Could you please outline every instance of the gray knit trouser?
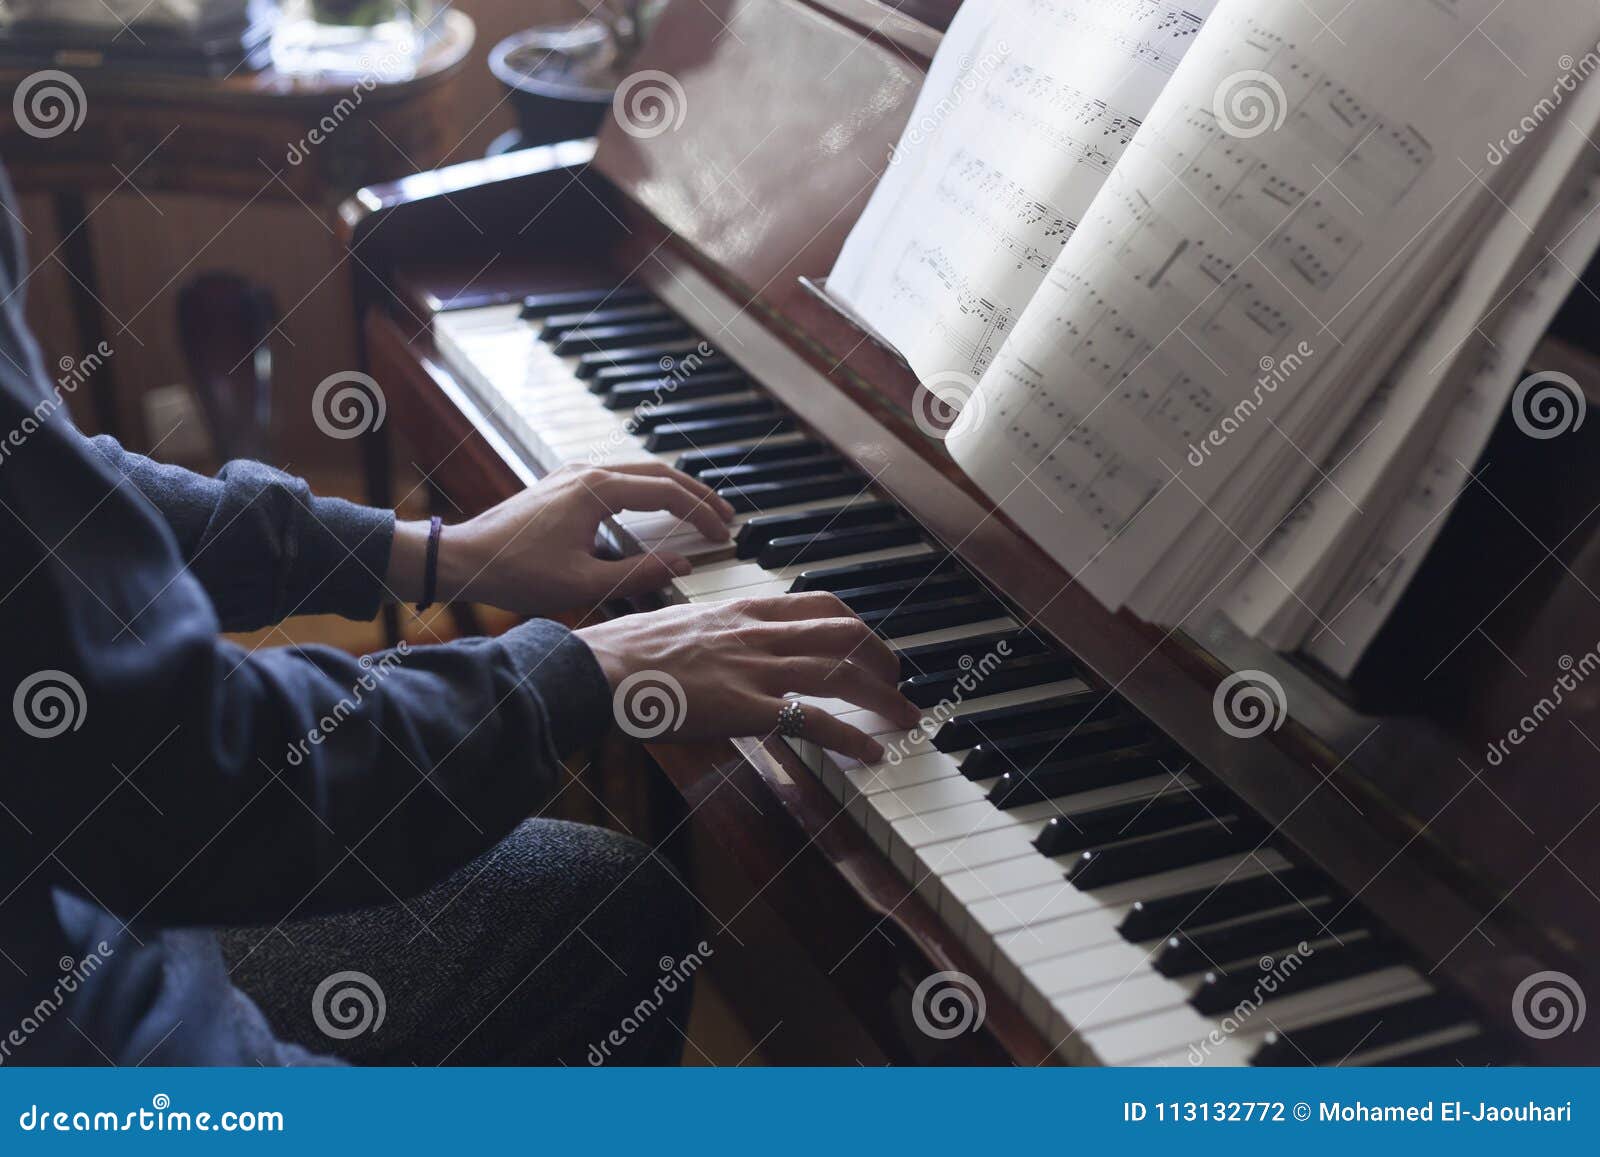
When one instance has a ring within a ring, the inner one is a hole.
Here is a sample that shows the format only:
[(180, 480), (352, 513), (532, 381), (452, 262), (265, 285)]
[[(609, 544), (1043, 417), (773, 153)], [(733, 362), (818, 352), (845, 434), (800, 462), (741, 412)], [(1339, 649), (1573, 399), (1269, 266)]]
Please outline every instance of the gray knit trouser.
[(283, 1041), (309, 1050), (301, 1059), (385, 1065), (673, 1064), (682, 1052), (691, 976), (698, 965), (695, 903), (683, 884), (642, 843), (603, 829), (553, 820), (528, 820), (485, 854), (421, 896), (382, 907), (263, 929), (229, 930), (220, 937), (234, 983), (258, 1004)]

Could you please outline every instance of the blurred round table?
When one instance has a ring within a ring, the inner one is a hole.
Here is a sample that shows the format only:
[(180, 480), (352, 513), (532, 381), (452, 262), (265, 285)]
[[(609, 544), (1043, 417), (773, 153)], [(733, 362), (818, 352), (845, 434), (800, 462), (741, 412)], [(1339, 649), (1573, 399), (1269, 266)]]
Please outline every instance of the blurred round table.
[[(297, 199), (335, 227), (336, 206), (359, 187), (438, 167), (458, 142), (447, 82), (462, 70), (475, 36), (474, 24), (463, 12), (442, 13), (409, 79), (381, 82), (369, 76), (290, 77), (269, 68), (217, 77), (172, 74), (105, 65), (83, 51), (61, 52), (34, 67), (0, 68), (0, 89), (16, 95), (0, 104), (0, 153), (19, 192), (47, 193), (54, 206), (82, 348), (94, 348), (106, 337), (86, 219), (101, 200), (127, 188), (220, 196), (246, 204), (259, 200)], [(103, 432), (120, 433), (115, 377), (108, 361), (91, 382), (95, 418)], [(29, 99), (40, 116), (29, 115)]]

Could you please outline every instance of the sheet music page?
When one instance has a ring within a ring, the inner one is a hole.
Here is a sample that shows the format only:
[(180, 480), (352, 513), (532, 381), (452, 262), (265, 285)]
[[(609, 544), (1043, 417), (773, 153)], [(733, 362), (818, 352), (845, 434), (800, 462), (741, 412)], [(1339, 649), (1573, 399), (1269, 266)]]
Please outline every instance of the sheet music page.
[(1550, 287), (1552, 262), (1573, 255), (1580, 270), (1590, 254), (1570, 252), (1573, 236), (1583, 231), (1573, 203), (1587, 207), (1589, 141), (1600, 127), (1600, 86), (1585, 87), (1571, 105), (1571, 118), (1547, 142), (1537, 164), (1496, 223), (1479, 240), (1472, 261), (1411, 350), (1344, 435), (1326, 470), (1231, 593), (1225, 608), (1240, 628), (1277, 647), (1297, 646), (1329, 591), (1386, 518), (1398, 490), (1417, 473), (1420, 440), (1432, 444), (1453, 408), (1476, 405), (1498, 387), (1508, 390), (1511, 383), (1482, 380), (1485, 341), (1497, 354), (1502, 379), (1519, 371), (1521, 362), (1510, 364), (1516, 349), (1505, 340), (1522, 332), (1522, 313), (1543, 314), (1545, 295), (1527, 293), (1528, 282)]
[(976, 382), (1046, 275), (1217, 0), (966, 0), (945, 35), (906, 128), (865, 211), (849, 237), (827, 282), (827, 290), (899, 351), (924, 381), (956, 373)]
[(1600, 174), (1592, 173), (1585, 188), (1571, 206), (1551, 253), (1501, 308), (1474, 363), (1464, 398), (1451, 414), (1405, 494), (1327, 604), (1323, 617), (1331, 629), (1315, 628), (1304, 649), (1339, 675), (1348, 677), (1397, 604), (1442, 528), (1520, 381), (1531, 381), (1521, 405), (1530, 428), (1548, 431), (1553, 426), (1539, 420), (1535, 399), (1542, 388), (1556, 420), (1570, 421), (1577, 400), (1557, 378), (1541, 382), (1523, 376), (1527, 362), (1585, 268), (1600, 249)]
[[(1107, 606), (1117, 607), (1195, 520), (1227, 521), (1206, 505), (1264, 439), (1285, 439), (1280, 420), (1334, 358), (1403, 273), (1423, 292), (1431, 249), (1460, 243), (1429, 230), (1434, 222), (1515, 179), (1515, 167), (1482, 165), (1485, 142), (1499, 139), (1551, 89), (1563, 53), (1593, 46), (1600, 18), (1583, 0), (1558, 0), (1509, 12), (1494, 0), (1305, 0), (1222, 0), (993, 361), (948, 445), (957, 461), (1020, 524)], [(1357, 403), (1376, 383), (1340, 379), (1338, 400)]]

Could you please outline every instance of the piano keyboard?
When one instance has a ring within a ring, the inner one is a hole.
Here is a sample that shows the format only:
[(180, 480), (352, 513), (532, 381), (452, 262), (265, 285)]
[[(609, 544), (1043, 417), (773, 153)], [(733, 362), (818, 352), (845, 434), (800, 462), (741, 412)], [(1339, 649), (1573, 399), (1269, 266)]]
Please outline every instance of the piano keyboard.
[(1269, 829), (1127, 704), (1096, 687), (1061, 649), (1037, 634), (852, 464), (807, 431), (736, 364), (638, 286), (538, 295), (518, 304), (447, 311), (434, 318), (437, 347), (506, 433), (538, 466), (657, 459), (713, 485), (737, 510), (732, 543), (711, 541), (667, 513), (622, 513), (615, 520), (640, 546), (678, 551), (697, 565), (674, 585), (678, 599), (698, 603), (820, 589), (834, 592), (899, 654), (906, 695), (930, 714), (911, 734), (843, 701), (807, 700), (877, 737), (890, 757), (867, 767), (801, 740), (789, 741), (799, 757), (1066, 1060), (1112, 1064), (1487, 1064), (1504, 1057), (1468, 1006), (1434, 985), (1395, 941), (1323, 875), (1274, 848)]

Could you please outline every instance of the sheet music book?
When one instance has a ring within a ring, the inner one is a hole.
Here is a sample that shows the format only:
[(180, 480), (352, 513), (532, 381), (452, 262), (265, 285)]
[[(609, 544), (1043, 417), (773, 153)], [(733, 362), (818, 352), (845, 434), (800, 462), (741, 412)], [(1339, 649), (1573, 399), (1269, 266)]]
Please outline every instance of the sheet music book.
[(1600, 243), (1595, 140), (1600, 127), (1600, 13), (1582, 0), (1555, 0), (1511, 12), (1490, 0), (967, 0), (951, 25), (889, 166), (828, 279), (829, 290), (901, 352), (933, 397), (962, 411), (946, 438), (950, 455), (1001, 508), (1107, 606), (1178, 628), (1218, 609), (1275, 647), (1306, 650), (1348, 674), (1404, 591), (1521, 377), (1529, 353)]

